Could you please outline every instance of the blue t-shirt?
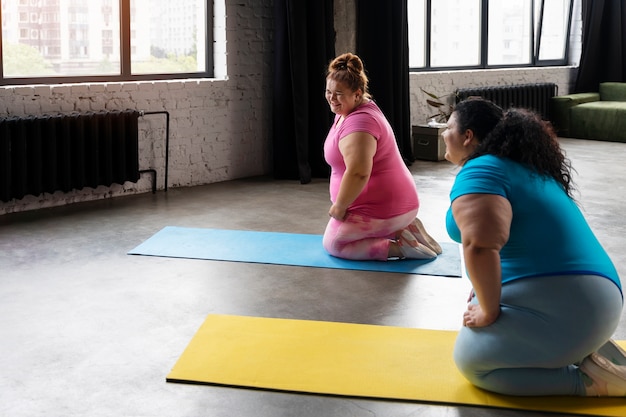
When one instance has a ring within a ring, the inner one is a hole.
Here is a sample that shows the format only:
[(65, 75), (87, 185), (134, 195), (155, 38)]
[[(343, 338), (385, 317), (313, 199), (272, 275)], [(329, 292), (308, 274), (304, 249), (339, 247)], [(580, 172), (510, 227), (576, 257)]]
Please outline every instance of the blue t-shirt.
[[(620, 279), (612, 262), (592, 231), (576, 203), (568, 197), (561, 185), (551, 178), (542, 176), (522, 165), (511, 160), (490, 155), (484, 155), (468, 161), (459, 172), (450, 193), (451, 202), (464, 194), (493, 194), (502, 196), (510, 202), (512, 209), (512, 220), (508, 242), (503, 247), (500, 252), (503, 283), (522, 278), (551, 275), (588, 274), (603, 276), (611, 280), (621, 289)], [(457, 242), (461, 243), (461, 236), (450, 207), (446, 219), (446, 225), (449, 236)]]

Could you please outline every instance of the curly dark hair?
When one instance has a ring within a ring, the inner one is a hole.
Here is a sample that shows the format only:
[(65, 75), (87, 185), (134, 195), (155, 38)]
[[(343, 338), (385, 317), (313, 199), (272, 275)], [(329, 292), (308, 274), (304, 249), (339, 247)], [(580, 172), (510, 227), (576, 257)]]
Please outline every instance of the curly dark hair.
[(503, 116), (503, 110), (498, 106), (492, 102), (476, 96), (471, 96), (457, 104), (454, 110), (455, 117), (457, 122), (458, 132), (462, 134), (468, 130), (472, 131), (475, 138), (481, 143), (500, 121)]
[(541, 175), (551, 177), (561, 185), (569, 197), (573, 198), (572, 193), (574, 188), (571, 173), (572, 169), (571, 162), (565, 155), (561, 148), (553, 127), (550, 122), (544, 120), (536, 113), (527, 109), (512, 108), (506, 111), (501, 119), (479, 143), (475, 151), (468, 159), (472, 159), (481, 155), (490, 154), (510, 159), (526, 166)]

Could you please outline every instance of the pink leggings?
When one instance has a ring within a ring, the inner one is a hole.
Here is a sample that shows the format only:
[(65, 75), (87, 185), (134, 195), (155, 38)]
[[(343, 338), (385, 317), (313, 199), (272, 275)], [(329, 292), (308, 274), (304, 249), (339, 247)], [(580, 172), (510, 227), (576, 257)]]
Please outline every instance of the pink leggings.
[(323, 246), (329, 254), (340, 258), (356, 260), (387, 260), (389, 251), (390, 239), (395, 238), (396, 232), (405, 228), (415, 219), (418, 210), (416, 209), (407, 213), (387, 219), (379, 219), (367, 217), (357, 214), (348, 213), (345, 219), (341, 221), (331, 218), (326, 228), (323, 238)]

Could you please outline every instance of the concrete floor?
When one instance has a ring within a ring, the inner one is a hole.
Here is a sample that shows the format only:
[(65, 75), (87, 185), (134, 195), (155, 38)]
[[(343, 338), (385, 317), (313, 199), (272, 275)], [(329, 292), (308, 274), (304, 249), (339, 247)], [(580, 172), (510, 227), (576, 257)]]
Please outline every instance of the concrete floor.
[[(293, 318), (454, 330), (459, 327), (470, 286), (465, 279), (150, 257), (130, 256), (125, 253), (167, 225), (322, 234), (327, 220), (328, 198), (326, 181), (318, 180), (311, 184), (255, 178), (82, 204), (66, 207), (0, 216), (0, 416), (62, 416), (256, 416), (427, 416), (504, 417), (542, 415), (535, 413), (488, 408), (333, 397), (166, 383), (165, 377), (207, 315), (211, 313)], [(626, 192), (625, 144), (564, 139), (563, 144), (576, 169), (580, 203), (597, 235), (613, 258), (622, 276), (626, 278), (626, 224), (623, 220)], [(422, 202), (420, 217), (437, 240), (449, 241), (444, 229), (444, 214), (448, 204), (448, 192), (456, 171), (448, 162), (416, 161), (412, 167)], [(626, 339), (626, 319), (615, 334), (618, 339)]]

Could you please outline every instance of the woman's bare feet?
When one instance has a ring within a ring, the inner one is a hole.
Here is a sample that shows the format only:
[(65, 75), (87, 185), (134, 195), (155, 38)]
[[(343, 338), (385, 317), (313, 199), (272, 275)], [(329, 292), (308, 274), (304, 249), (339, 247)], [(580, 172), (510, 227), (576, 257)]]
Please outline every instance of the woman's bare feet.
[(442, 249), (435, 239), (430, 236), (427, 232), (421, 221), (416, 217), (413, 222), (408, 226), (408, 229), (418, 242), (428, 247), (429, 249), (437, 254), (442, 254)]
[(390, 246), (389, 256), (410, 259), (431, 259), (437, 257), (437, 254), (427, 246), (420, 243), (407, 228), (399, 233), (395, 243), (393, 240)]

